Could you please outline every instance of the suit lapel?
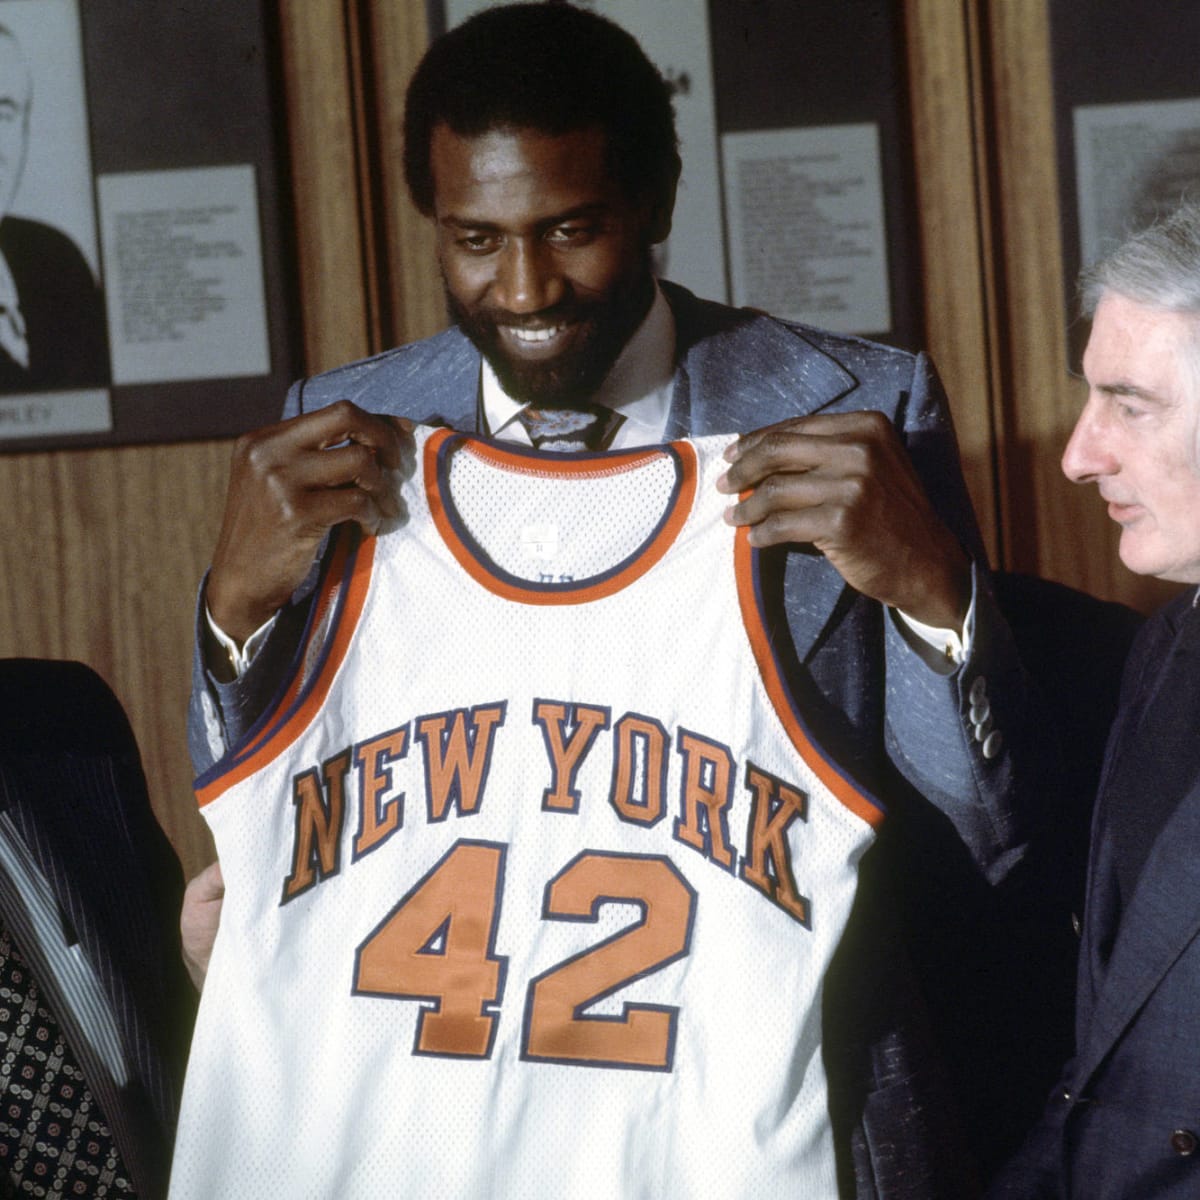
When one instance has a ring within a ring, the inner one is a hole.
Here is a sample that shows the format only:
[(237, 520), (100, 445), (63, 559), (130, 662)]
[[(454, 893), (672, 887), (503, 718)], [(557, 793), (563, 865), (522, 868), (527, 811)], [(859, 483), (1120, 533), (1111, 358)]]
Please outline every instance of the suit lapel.
[[(421, 345), (425, 352), (415, 358), (406, 346), (366, 361), (355, 386), (347, 387), (345, 379), (339, 379), (340, 393), (368, 411), (390, 413), (398, 412), (423, 425), (449, 427), (467, 433), (484, 433), (479, 411), (480, 355), (471, 342), (454, 326)], [(404, 407), (397, 408), (397, 395), (406, 396)]]
[[(107, 817), (77, 817), (73, 823), (59, 806), (59, 796), (85, 808), (107, 803), (104, 787), (93, 788), (85, 772), (59, 771), (56, 764), (41, 762), (40, 766), (31, 757), (5, 767), (6, 809), (18, 834), (49, 885), (60, 910), (75, 931), (111, 1009), (131, 1077), (115, 1085), (83, 1038), (80, 1015), (43, 974), (41, 981), (57, 1019), (77, 1057), (125, 1163), (141, 1189), (152, 1192), (165, 1177), (164, 1143), (174, 1109), (170, 1084), (157, 1053), (146, 1041), (123, 970), (112, 952), (123, 945), (129, 932), (146, 928), (147, 920), (132, 908), (121, 913), (123, 921), (105, 921), (105, 904), (96, 902), (95, 871), (106, 868), (116, 874), (116, 881), (98, 885), (112, 896), (118, 888), (121, 896), (141, 894), (138, 885), (121, 872), (128, 870), (127, 855), (116, 854), (106, 836)], [(61, 853), (62, 833), (71, 823), (94, 835), (76, 842), (66, 854)], [(46, 962), (37, 945), (26, 947), (32, 963)]]
[(1085, 910), (1085, 937), (1079, 960), (1077, 1028), (1077, 1042), (1082, 1047), (1093, 1019), (1093, 1011), (1110, 967), (1104, 960), (1105, 948), (1112, 945), (1116, 922), (1122, 919), (1113, 858), (1113, 844), (1106, 825), (1109, 791), (1117, 766), (1137, 732), (1145, 711), (1157, 694), (1182, 618), (1191, 601), (1188, 593), (1165, 606), (1146, 624), (1133, 647), (1125, 669), (1117, 715), (1109, 733), (1092, 817)]
[(1114, 922), (1119, 919), (1119, 899), (1116, 885), (1112, 841), (1106, 836), (1103, 822), (1107, 786), (1115, 764), (1120, 758), (1128, 738), (1136, 728), (1144, 706), (1145, 697), (1139, 697), (1138, 703), (1121, 705), (1109, 735), (1092, 818), (1085, 906), (1087, 935), (1080, 954), (1077, 1025), (1077, 1036), (1090, 1025), (1091, 1013), (1107, 969), (1102, 957), (1102, 948), (1110, 944)]
[(677, 363), (667, 437), (748, 432), (789, 418), (818, 412), (857, 387), (857, 380), (839, 363), (791, 328), (749, 310), (735, 310), (701, 301), (682, 288), (664, 281), (660, 283), (676, 321)]
[[(142, 1045), (141, 1030), (136, 1025), (135, 1005), (119, 960), (126, 945), (129, 931), (146, 927), (145, 915), (138, 909), (143, 895), (141, 887), (127, 886), (117, 889), (96, 875), (97, 868), (128, 860), (110, 838), (111, 819), (105, 810), (113, 801), (104, 784), (104, 769), (68, 763), (66, 770), (44, 764), (34, 779), (32, 771), (19, 800), (9, 809), (14, 822), (82, 944), (111, 1005), (128, 1053), (141, 1064)], [(69, 811), (75, 806), (87, 813), (87, 805), (93, 810), (89, 817)], [(64, 804), (59, 795), (71, 798)]]
[(1200, 931), (1200, 782), (1195, 782), (1161, 832), (1147, 860), (1135, 892), (1121, 920), (1121, 928), (1095, 999), (1084, 1041), (1079, 1050), (1080, 1080), (1090, 1076), (1185, 948)]
[[(749, 432), (789, 418), (816, 413), (857, 388), (858, 380), (838, 362), (791, 328), (749, 310), (736, 310), (702, 301), (677, 285), (659, 281), (676, 320), (677, 361), (666, 438)], [(794, 651), (802, 662), (809, 658), (847, 588), (842, 578), (825, 557), (797, 550), (786, 555), (785, 576), (788, 620)]]

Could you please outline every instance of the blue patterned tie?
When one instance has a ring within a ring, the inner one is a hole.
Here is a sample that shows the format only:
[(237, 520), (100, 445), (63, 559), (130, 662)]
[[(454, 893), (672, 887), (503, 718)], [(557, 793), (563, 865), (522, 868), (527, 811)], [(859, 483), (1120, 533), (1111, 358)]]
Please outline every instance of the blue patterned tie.
[(576, 409), (541, 409), (531, 406), (518, 413), (518, 419), (526, 430), (534, 447), (540, 450), (557, 451), (598, 451), (607, 449), (624, 419), (622, 415), (607, 407), (592, 404)]

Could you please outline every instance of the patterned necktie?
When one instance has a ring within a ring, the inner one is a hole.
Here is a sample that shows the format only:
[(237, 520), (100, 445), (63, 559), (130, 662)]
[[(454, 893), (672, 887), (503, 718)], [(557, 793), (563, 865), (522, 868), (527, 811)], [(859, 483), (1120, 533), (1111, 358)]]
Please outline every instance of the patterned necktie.
[(21, 309), (15, 282), (8, 264), (0, 253), (0, 348), (17, 364), (28, 371), (30, 355), (25, 322)]
[(587, 450), (598, 451), (607, 449), (625, 417), (609, 408), (591, 404), (578, 409), (541, 409), (530, 406), (518, 413), (518, 419), (526, 430), (534, 447), (538, 449), (558, 452)]
[(25, 369), (29, 369), (29, 349), (24, 320), (19, 307), (14, 301), (0, 303), (0, 347), (18, 364)]
[[(111, 1198), (137, 1196), (102, 1113), (56, 1021), (41, 1000), (39, 990), (28, 966), (11, 940), (7, 928), (0, 924), (0, 1173), (5, 1174), (13, 1195)], [(6, 1180), (0, 1177), (0, 1194), (4, 1194)]]

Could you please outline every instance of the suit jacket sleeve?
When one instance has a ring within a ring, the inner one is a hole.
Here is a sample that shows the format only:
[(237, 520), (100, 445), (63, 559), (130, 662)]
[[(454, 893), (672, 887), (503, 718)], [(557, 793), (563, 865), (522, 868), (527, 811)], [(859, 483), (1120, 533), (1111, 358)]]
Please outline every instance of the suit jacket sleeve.
[[(282, 412), (284, 420), (348, 397), (368, 411), (405, 416), (425, 424), (474, 429), (479, 356), (456, 329), (292, 384)], [(188, 712), (188, 740), (196, 775), (201, 775), (246, 737), (273, 697), (276, 686), (300, 641), (308, 615), (308, 599), (317, 576), (315, 569), (280, 613), (271, 634), (247, 671), (236, 681), (221, 684), (207, 667), (204, 656), (205, 632), (202, 583), (197, 606), (193, 658), (192, 687)]]
[(1059, 755), (1051, 730), (992, 589), (990, 574), (962, 473), (943, 389), (926, 356), (915, 358), (913, 384), (901, 427), (911, 456), (937, 512), (973, 558), (975, 629), (970, 654), (960, 667), (944, 675), (932, 669), (911, 649), (894, 618), (885, 621), (885, 747), (888, 757), (905, 778), (948, 819), (990, 882), (1003, 878), (1025, 851), (1034, 815), (1029, 809), (1032, 799), (1053, 785)]
[[(281, 610), (267, 640), (242, 677), (227, 682), (217, 679), (206, 656), (210, 651), (204, 600), (207, 573), (197, 595), (194, 623), (192, 682), (187, 721), (189, 749), (196, 774), (201, 775), (245, 739), (269, 703), (277, 680), (297, 647), (307, 618), (307, 599), (315, 579), (315, 570), (295, 593), (290, 604)], [(289, 388), (283, 415), (286, 419), (297, 415), (303, 380)]]

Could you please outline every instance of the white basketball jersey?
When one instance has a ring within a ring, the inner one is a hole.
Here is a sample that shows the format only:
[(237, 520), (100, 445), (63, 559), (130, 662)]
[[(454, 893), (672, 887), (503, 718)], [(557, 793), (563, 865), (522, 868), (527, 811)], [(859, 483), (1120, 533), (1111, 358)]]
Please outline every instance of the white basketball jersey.
[(405, 518), (378, 538), (336, 537), (295, 676), (249, 742), (197, 783), (198, 798), (215, 838), (228, 888), (189, 1063), (172, 1183), (177, 1200), (394, 1197), (836, 1197), (837, 1185), (821, 1044), (822, 979), (849, 916), (860, 861), (882, 811), (814, 747), (787, 694), (760, 617), (754, 550), (721, 516), (730, 500), (715, 489), (727, 436), (617, 453), (556, 455), (503, 447), (444, 430), (417, 430), (417, 471), (404, 486)]

